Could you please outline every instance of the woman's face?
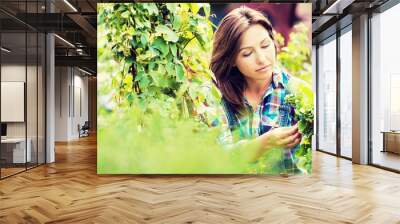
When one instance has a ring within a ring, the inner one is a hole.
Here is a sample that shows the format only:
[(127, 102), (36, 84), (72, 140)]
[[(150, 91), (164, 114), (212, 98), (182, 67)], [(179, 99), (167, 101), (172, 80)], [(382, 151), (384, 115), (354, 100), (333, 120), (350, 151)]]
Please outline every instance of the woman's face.
[(275, 46), (273, 41), (270, 37), (267, 30), (260, 24), (256, 24), (251, 26), (242, 34), (240, 42), (239, 50), (236, 57), (234, 64), (244, 76), (246, 80), (250, 80), (255, 81), (260, 80), (264, 80), (271, 77), (275, 62), (275, 58), (276, 53)]

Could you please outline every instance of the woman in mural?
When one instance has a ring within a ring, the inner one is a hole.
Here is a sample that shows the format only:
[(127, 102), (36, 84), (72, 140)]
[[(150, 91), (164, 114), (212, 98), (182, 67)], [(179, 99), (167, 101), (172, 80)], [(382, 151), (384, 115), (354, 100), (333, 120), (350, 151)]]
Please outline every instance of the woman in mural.
[(277, 66), (276, 58), (277, 48), (274, 40), (273, 29), (267, 18), (260, 12), (243, 6), (232, 11), (223, 18), (214, 35), (212, 58), (210, 65), (216, 79), (216, 84), (222, 94), (222, 104), (224, 111), (224, 116), (218, 121), (223, 129), (223, 134), (219, 140), (225, 145), (256, 143), (256, 147), (250, 149), (251, 158), (254, 162), (271, 149), (282, 149), (284, 153), (282, 164), (287, 168), (295, 169), (294, 153), (301, 140), (301, 136), (294, 118), (294, 109), (285, 102), (285, 97), (289, 92), (288, 85), (292, 77)]

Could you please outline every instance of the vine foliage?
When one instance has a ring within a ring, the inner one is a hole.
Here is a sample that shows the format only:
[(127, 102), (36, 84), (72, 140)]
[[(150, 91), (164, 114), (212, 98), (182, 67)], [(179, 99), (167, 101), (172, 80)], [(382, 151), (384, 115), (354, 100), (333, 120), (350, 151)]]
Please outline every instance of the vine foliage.
[(210, 12), (210, 4), (186, 3), (144, 3), (140, 4), (119, 3), (115, 4), (100, 4), (98, 24), (104, 27), (107, 43), (115, 60), (119, 62), (116, 75), (112, 77), (112, 89), (118, 90), (112, 93), (118, 107), (133, 106), (139, 106), (145, 113), (157, 111), (166, 116), (173, 119), (194, 117), (200, 119), (207, 124), (211, 123), (208, 106), (217, 103), (220, 96), (219, 92), (212, 83), (212, 74), (209, 68), (212, 34), (212, 24), (209, 20)]

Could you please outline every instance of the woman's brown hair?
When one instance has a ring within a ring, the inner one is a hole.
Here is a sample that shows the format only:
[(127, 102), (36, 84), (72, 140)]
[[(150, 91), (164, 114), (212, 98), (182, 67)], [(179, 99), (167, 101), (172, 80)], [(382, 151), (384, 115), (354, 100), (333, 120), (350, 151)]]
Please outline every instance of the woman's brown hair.
[(268, 31), (270, 38), (274, 41), (272, 25), (269, 21), (261, 12), (243, 6), (233, 10), (223, 18), (214, 35), (213, 47), (210, 67), (216, 78), (216, 85), (219, 88), (226, 103), (228, 103), (235, 113), (241, 113), (245, 107), (243, 101), (244, 99), (243, 92), (246, 86), (246, 81), (238, 68), (233, 66), (236, 57), (240, 46), (240, 37), (249, 27), (256, 24), (260, 24)]

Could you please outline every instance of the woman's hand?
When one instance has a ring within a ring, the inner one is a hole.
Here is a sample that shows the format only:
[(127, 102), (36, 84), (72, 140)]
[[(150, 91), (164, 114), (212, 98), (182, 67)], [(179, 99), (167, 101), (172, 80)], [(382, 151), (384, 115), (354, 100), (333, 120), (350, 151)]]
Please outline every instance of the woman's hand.
[(291, 148), (295, 146), (300, 143), (301, 139), (301, 135), (298, 131), (298, 130), (297, 123), (296, 125), (289, 127), (281, 127), (273, 129), (263, 134), (261, 138), (265, 141), (261, 141), (261, 147), (266, 149), (266, 150), (270, 149), (279, 148)]
[(289, 149), (295, 146), (300, 143), (301, 139), (301, 135), (298, 130), (297, 124), (290, 127), (281, 127), (273, 129), (256, 138), (254, 142), (256, 147), (254, 152), (252, 149), (252, 155), (250, 159), (251, 162), (258, 160), (260, 156), (261, 156), (269, 150), (274, 149)]
[(246, 143), (250, 147), (246, 147), (246, 152), (245, 154), (249, 156), (248, 161), (253, 162), (257, 161), (260, 157), (268, 151), (272, 149), (288, 149), (292, 148), (301, 142), (301, 135), (298, 130), (297, 124), (290, 127), (281, 127), (273, 129), (259, 136), (255, 139)]

